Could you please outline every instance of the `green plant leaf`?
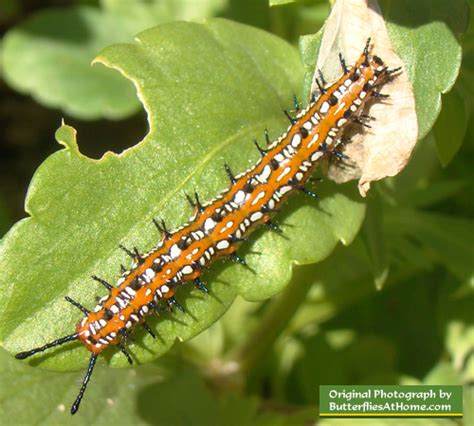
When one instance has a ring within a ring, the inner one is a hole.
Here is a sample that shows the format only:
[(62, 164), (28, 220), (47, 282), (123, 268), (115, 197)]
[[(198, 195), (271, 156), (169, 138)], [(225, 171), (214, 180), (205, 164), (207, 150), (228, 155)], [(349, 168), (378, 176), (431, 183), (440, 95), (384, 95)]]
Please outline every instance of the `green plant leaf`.
[(101, 49), (111, 44), (129, 41), (138, 32), (163, 22), (179, 19), (201, 18), (206, 10), (215, 12), (215, 8), (203, 8), (212, 4), (216, 0), (200, 0), (201, 10), (191, 5), (189, 0), (181, 0), (178, 5), (173, 0), (146, 2), (142, 1), (129, 2), (107, 1), (105, 10), (84, 6), (59, 9), (42, 10), (11, 30), (5, 35), (3, 53), (4, 77), (7, 83), (20, 92), (30, 94), (40, 103), (48, 107), (59, 108), (68, 115), (82, 119), (93, 119), (102, 118), (119, 119), (137, 112), (140, 106), (130, 83), (115, 72), (100, 65), (91, 66), (91, 62)]
[[(385, 220), (389, 229), (389, 240), (394, 241), (394, 235), (401, 236), (410, 241), (415, 241), (419, 244), (418, 251), (425, 251), (443, 265), (461, 280), (471, 279), (474, 273), (472, 262), (474, 255), (474, 250), (470, 241), (464, 237), (470, 235), (474, 234), (474, 222), (470, 220), (439, 214), (400, 208), (387, 214)], [(420, 250), (421, 246), (425, 250)]]
[(175, 20), (201, 20), (214, 15), (222, 10), (228, 2), (228, 0), (135, 0), (131, 2), (128, 0), (99, 0), (105, 12), (116, 14), (126, 18), (128, 22), (146, 22), (147, 26), (142, 28), (148, 27), (159, 22), (163, 22)]
[(419, 130), (418, 139), (423, 138), (431, 128), (439, 115), (441, 108), (441, 94), (449, 91), (454, 84), (459, 73), (461, 62), (461, 47), (457, 37), (466, 30), (469, 19), (469, 12), (467, 3), (463, 0), (456, 0), (448, 2), (441, 0), (421, 0), (414, 2), (410, 0), (395, 1), (389, 0), (382, 0), (380, 3), (393, 45), (395, 50), (404, 62), (414, 89)]
[(433, 129), (433, 132), (436, 144), (438, 156), (441, 163), (444, 167), (449, 164), (461, 146), (466, 132), (469, 115), (466, 102), (461, 94), (455, 88), (447, 94), (443, 96), (443, 107)]
[[(71, 417), (69, 409), (76, 396), (82, 373), (73, 373), (61, 374), (31, 367), (16, 361), (4, 350), (0, 350), (0, 398), (2, 402), (0, 409), (0, 422), (4, 425), (33, 424), (63, 424), (80, 425), (84, 424), (99, 425), (110, 421), (119, 424), (148, 424), (139, 414), (136, 397), (142, 389), (147, 387), (160, 378), (161, 372), (158, 368), (150, 366), (134, 370), (119, 370), (111, 371), (105, 368), (96, 368), (92, 381), (84, 400), (87, 405), (87, 409), (81, 410), (76, 416)], [(129, 389), (137, 389), (137, 394), (131, 397)]]
[[(240, 397), (231, 395), (219, 398), (209, 390), (203, 380), (190, 370), (184, 369), (172, 375), (164, 374), (163, 370), (151, 365), (143, 366), (134, 370), (112, 370), (104, 368), (97, 368), (83, 403), (85, 407), (72, 418), (69, 412), (70, 406), (76, 395), (81, 374), (74, 373), (60, 374), (30, 367), (15, 361), (4, 351), (0, 350), (0, 423), (6, 426), (22, 424), (50, 425), (55, 424), (82, 425), (125, 424), (135, 425), (228, 424), (231, 418), (235, 425), (249, 424), (258, 425), (287, 425), (304, 424), (309, 415), (284, 415), (276, 413), (259, 413), (256, 398)], [(183, 413), (183, 403), (187, 407)]]
[[(222, 164), (227, 161), (234, 171), (244, 170), (259, 157), (250, 140), (268, 128), (274, 138), (288, 126), (280, 108), (291, 103), (291, 95), (300, 91), (303, 72), (296, 49), (280, 39), (259, 30), (222, 20), (212, 20), (205, 24), (177, 23), (164, 25), (138, 35), (135, 43), (115, 45), (104, 50), (97, 60), (118, 70), (133, 81), (148, 114), (150, 131), (144, 141), (120, 155), (109, 153), (96, 162), (79, 154), (73, 128), (63, 125), (55, 137), (66, 147), (48, 158), (36, 173), (28, 192), (25, 208), (31, 217), (19, 222), (3, 240), (0, 252), (1, 281), (0, 334), (4, 347), (13, 352), (33, 347), (71, 332), (79, 318), (78, 311), (64, 303), (63, 297), (67, 294), (87, 306), (93, 305), (95, 295), (104, 293), (99, 284), (91, 283), (90, 274), (96, 274), (111, 282), (117, 277), (120, 263), (127, 262), (126, 256), (116, 248), (119, 243), (145, 250), (156, 244), (158, 238), (151, 223), (152, 217), (163, 216), (172, 227), (183, 224), (190, 214), (184, 194), (198, 188), (202, 201), (213, 197), (228, 184)], [(187, 286), (179, 291), (178, 298), (189, 313), (168, 315), (161, 319), (157, 328), (161, 338), (154, 340), (138, 331), (137, 342), (130, 348), (139, 362), (152, 359), (168, 350), (177, 341), (187, 340), (212, 324), (228, 307), (237, 293), (250, 300), (262, 300), (280, 291), (291, 278), (292, 264), (314, 263), (328, 256), (338, 242), (350, 243), (362, 223), (364, 207), (352, 190), (342, 188), (336, 193), (333, 185), (325, 184), (320, 193), (321, 203), (308, 202), (303, 196), (294, 197), (279, 217), (286, 237), (259, 230), (244, 248), (248, 253), (246, 260), (254, 272), (226, 262), (218, 264), (204, 277), (211, 285), (213, 295), (206, 297)], [(50, 369), (69, 370), (84, 365), (88, 356), (83, 348), (71, 345), (37, 359)], [(126, 362), (119, 353), (110, 350), (105, 357), (113, 366), (124, 366)]]
[(269, 0), (269, 5), (270, 7), (274, 6), (285, 5), (287, 4), (296, 2), (298, 0)]
[[(396, 52), (404, 62), (414, 89), (419, 130), (418, 139), (423, 138), (433, 125), (441, 109), (441, 94), (448, 92), (453, 85), (459, 73), (461, 61), (461, 48), (456, 36), (465, 31), (468, 22), (466, 4), (464, 0), (457, 0), (448, 3), (443, 0), (422, 0), (414, 2), (407, 0), (394, 2), (390, 0), (382, 0), (380, 4), (389, 32), (390, 37)], [(303, 60), (306, 67), (305, 88), (307, 92), (312, 82), (320, 35), (303, 36), (299, 42)], [(352, 12), (348, 10), (344, 12), (348, 14)]]
[(374, 279), (375, 286), (377, 290), (381, 290), (387, 278), (389, 271), (387, 253), (385, 243), (385, 237), (383, 229), (383, 204), (379, 197), (373, 197), (368, 204), (366, 216), (362, 229), (362, 235), (371, 263)]

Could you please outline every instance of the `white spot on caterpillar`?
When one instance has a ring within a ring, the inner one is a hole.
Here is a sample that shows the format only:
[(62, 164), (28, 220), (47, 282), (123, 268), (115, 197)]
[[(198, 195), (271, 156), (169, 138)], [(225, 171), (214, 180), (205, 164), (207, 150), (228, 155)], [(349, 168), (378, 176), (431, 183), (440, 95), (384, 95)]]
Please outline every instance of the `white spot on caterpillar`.
[(259, 220), (263, 217), (263, 214), (260, 212), (255, 212), (250, 216), (250, 220), (253, 222), (255, 222)]
[(110, 306), (109, 310), (110, 308), (110, 312), (111, 311), (115, 314), (117, 314), (119, 312), (119, 308), (114, 304), (115, 305)]
[(126, 287), (125, 290), (129, 295), (134, 296), (136, 295), (136, 292), (130, 287)]
[(234, 202), (238, 204), (240, 204), (245, 200), (245, 196), (246, 196), (244, 191), (240, 190), (238, 191), (237, 191), (234, 197)]
[(169, 292), (170, 289), (169, 288), (167, 285), (162, 285), (160, 288), (161, 292), (164, 294), (168, 292)]
[(155, 274), (155, 273), (152, 268), (148, 268), (145, 270), (145, 274), (150, 280), (154, 278)]
[(101, 327), (105, 327), (107, 324), (107, 322), (103, 319), (101, 319), (100, 318), (99, 323)]
[(185, 266), (181, 269), (181, 272), (185, 275), (193, 273), (193, 268), (191, 266), (187, 265)]
[(282, 196), (283, 195), (292, 190), (292, 186), (286, 185), (288, 186), (284, 186), (280, 188), (279, 187), (279, 192)]
[(119, 305), (121, 309), (124, 309), (127, 305), (124, 300), (117, 296), (116, 299), (116, 300)]
[(316, 143), (319, 138), (319, 133), (316, 133), (309, 144), (308, 143), (308, 148), (312, 148), (310, 147), (312, 146)]
[(290, 165), (283, 170), (276, 180), (277, 180), (277, 182), (281, 181), (284, 177), (290, 173), (291, 169)]
[(170, 249), (170, 256), (174, 259), (178, 258), (181, 253), (181, 249), (176, 245), (178, 244), (174, 244)]
[(342, 127), (347, 121), (347, 119), (343, 118), (342, 118), (338, 120), (337, 125), (338, 127)]
[(311, 130), (312, 129), (312, 125), (311, 121), (308, 121), (304, 123), (303, 126), (305, 128), (308, 130)]
[(211, 230), (216, 226), (216, 222), (211, 218), (207, 218), (204, 223), (204, 230), (207, 232)]
[(299, 182), (300, 181), (302, 180), (304, 176), (303, 173), (299, 172), (297, 173), (296, 174), (296, 178)]
[(321, 157), (323, 156), (323, 152), (319, 151), (315, 152), (311, 157), (311, 161), (313, 161), (313, 162), (317, 160)]
[(216, 244), (216, 248), (219, 250), (223, 250), (227, 249), (230, 245), (228, 241), (226, 240), (221, 240)]
[(260, 174), (256, 176), (258, 180), (262, 183), (266, 183), (268, 178), (271, 174), (271, 167), (268, 165), (266, 165)]
[(325, 102), (323, 102), (320, 108), (320, 112), (324, 114), (325, 113), (329, 110), (329, 104), (326, 100)]
[(298, 133), (294, 135), (291, 142), (291, 145), (296, 148), (300, 145), (301, 141), (301, 137), (299, 133)]
[(265, 195), (265, 191), (261, 191), (255, 198), (252, 202), (251, 204), (252, 206), (257, 204)]

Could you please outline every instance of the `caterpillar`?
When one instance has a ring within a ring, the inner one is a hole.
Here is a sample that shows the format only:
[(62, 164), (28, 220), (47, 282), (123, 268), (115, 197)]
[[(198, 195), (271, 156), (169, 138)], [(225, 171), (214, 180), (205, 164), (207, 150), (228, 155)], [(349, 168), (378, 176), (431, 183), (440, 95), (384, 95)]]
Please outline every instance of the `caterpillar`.
[(401, 68), (389, 69), (379, 57), (371, 54), (370, 38), (360, 56), (352, 68), (347, 66), (343, 58), (339, 55), (343, 75), (328, 88), (321, 74), (316, 80), (319, 90), (313, 94), (308, 106), (293, 117), (284, 111), (290, 121), (289, 128), (272, 143), (266, 131), (267, 146), (263, 148), (255, 142), (261, 157), (253, 167), (235, 176), (228, 165), (224, 165), (231, 186), (211, 201), (202, 204), (197, 194), (187, 198), (195, 210), (189, 222), (174, 230), (168, 230), (164, 222), (153, 221), (161, 234), (160, 242), (146, 254), (120, 246), (133, 260), (131, 268), (123, 271), (115, 286), (96, 276), (91, 277), (106, 288), (108, 294), (100, 299), (92, 312), (68, 296), (64, 297), (84, 314), (73, 333), (39, 347), (16, 354), (16, 359), (23, 359), (71, 341), (80, 341), (91, 354), (87, 370), (78, 393), (71, 407), (71, 415), (78, 411), (98, 357), (108, 346), (116, 346), (132, 365), (133, 361), (123, 342), (136, 325), (142, 325), (151, 336), (157, 337), (145, 321), (146, 316), (160, 309), (161, 303), (184, 310), (174, 297), (179, 286), (191, 281), (199, 290), (209, 292), (201, 277), (203, 270), (219, 258), (229, 256), (239, 263), (246, 263), (236, 252), (239, 246), (257, 226), (264, 224), (277, 231), (279, 227), (270, 220), (290, 195), (299, 191), (313, 197), (317, 195), (304, 186), (321, 160), (329, 154), (344, 160), (345, 155), (338, 149), (343, 142), (343, 132), (353, 122), (366, 126), (362, 112), (369, 99), (388, 97), (378, 89), (393, 77)]

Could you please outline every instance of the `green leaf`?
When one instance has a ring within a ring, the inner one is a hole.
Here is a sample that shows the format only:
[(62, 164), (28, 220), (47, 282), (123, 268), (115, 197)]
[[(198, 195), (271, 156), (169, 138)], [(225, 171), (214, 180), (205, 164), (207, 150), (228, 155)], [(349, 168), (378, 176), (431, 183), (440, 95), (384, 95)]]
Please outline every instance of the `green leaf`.
[(445, 348), (449, 355), (453, 367), (459, 375), (463, 383), (471, 383), (474, 378), (474, 325), (472, 319), (472, 314), (474, 303), (474, 294), (472, 291), (464, 295), (460, 294), (460, 289), (453, 289), (452, 283), (449, 281), (444, 287), (445, 291), (441, 294), (439, 306), (440, 320), (442, 331), (445, 335)]
[[(2, 402), (0, 406), (0, 422), (4, 425), (33, 424), (63, 424), (80, 425), (84, 424), (99, 425), (106, 423), (143, 425), (148, 423), (144, 421), (138, 408), (137, 397), (141, 391), (159, 378), (161, 373), (158, 368), (148, 366), (144, 368), (132, 370), (113, 370), (97, 367), (83, 402), (86, 406), (75, 416), (71, 418), (70, 407), (76, 396), (83, 373), (73, 373), (61, 374), (30, 367), (15, 360), (3, 350), (0, 350), (0, 398)], [(131, 394), (130, 389), (136, 389), (135, 393)]]
[(444, 167), (449, 164), (461, 146), (466, 132), (469, 114), (465, 100), (458, 91), (455, 89), (443, 96), (443, 107), (439, 116), (433, 129), (439, 160)]
[[(465, 235), (474, 235), (474, 223), (470, 220), (433, 213), (427, 213), (409, 209), (400, 208), (386, 215), (386, 221), (391, 233), (388, 239), (392, 238), (392, 234), (405, 237), (410, 241), (415, 241), (440, 263), (462, 280), (467, 280), (473, 276), (472, 260), (474, 256), (473, 246)], [(417, 251), (421, 251), (419, 246)]]
[(269, 0), (269, 6), (271, 7), (276, 6), (283, 5), (296, 2), (298, 0)]
[[(414, 2), (407, 0), (396, 2), (385, 0), (380, 2), (394, 48), (396, 52), (404, 62), (414, 89), (419, 130), (418, 138), (422, 139), (433, 125), (441, 109), (441, 93), (447, 93), (454, 84), (460, 69), (461, 59), (461, 47), (456, 37), (466, 29), (468, 15), (465, 0), (457, 0), (448, 3), (443, 0), (423, 0)], [(306, 69), (305, 87), (308, 91), (312, 81), (319, 43), (321, 34), (305, 36), (300, 39), (300, 48)]]
[(72, 418), (69, 412), (70, 406), (77, 393), (81, 374), (74, 373), (60, 374), (26, 366), (14, 360), (4, 351), (0, 349), (0, 423), (6, 426), (22, 424), (48, 425), (55, 424), (82, 425), (124, 424), (137, 425), (187, 425), (191, 424), (206, 425), (220, 424), (285, 425), (303, 424), (306, 417), (259, 412), (256, 398), (240, 397), (231, 395), (218, 398), (206, 385), (203, 380), (190, 370), (183, 369), (172, 375), (163, 375), (163, 370), (151, 365), (125, 371), (96, 368), (94, 376), (84, 398), (82, 409)]
[(377, 290), (381, 290), (388, 276), (389, 270), (387, 255), (385, 244), (385, 237), (383, 229), (383, 204), (380, 198), (375, 197), (370, 200), (368, 206), (366, 216), (362, 229), (362, 235), (371, 263), (374, 279), (375, 286)]
[[(40, 103), (52, 108), (59, 108), (68, 115), (82, 119), (95, 119), (103, 117), (113, 119), (123, 118), (138, 111), (139, 106), (132, 84), (117, 73), (100, 65), (91, 66), (91, 62), (101, 49), (113, 43), (130, 41), (136, 33), (160, 23), (178, 19), (189, 19), (203, 17), (203, 11), (190, 4), (190, 0), (181, 0), (178, 5), (172, 0), (148, 2), (142, 1), (126, 2), (118, 0), (106, 2), (106, 10), (83, 6), (60, 9), (42, 10), (8, 32), (5, 36), (3, 54), (4, 77), (7, 83), (20, 92), (30, 94)], [(212, 5), (213, 0), (201, 0), (200, 5), (205, 6)], [(206, 7), (204, 11), (209, 10), (215, 12), (215, 8)]]
[(388, 26), (389, 34), (396, 52), (404, 62), (414, 89), (419, 130), (418, 139), (423, 138), (432, 127), (441, 110), (441, 94), (449, 91), (454, 84), (459, 72), (461, 63), (461, 47), (457, 37), (466, 30), (469, 15), (467, 3), (463, 0), (456, 0), (448, 2), (444, 0), (420, 0), (416, 1), (404, 0), (395, 2), (391, 0), (382, 0), (380, 4)]
[[(280, 108), (290, 104), (292, 93), (299, 93), (303, 72), (296, 49), (280, 39), (259, 30), (222, 20), (212, 20), (205, 24), (177, 23), (164, 25), (140, 34), (134, 44), (119, 44), (106, 49), (97, 60), (119, 70), (133, 81), (148, 114), (150, 132), (140, 144), (120, 155), (109, 153), (96, 162), (79, 154), (73, 128), (61, 126), (56, 138), (66, 147), (47, 159), (36, 173), (28, 192), (26, 208), (31, 217), (18, 223), (3, 240), (0, 253), (1, 282), (0, 333), (4, 346), (12, 352), (27, 349), (70, 333), (80, 317), (74, 308), (65, 304), (63, 297), (67, 294), (87, 306), (93, 305), (95, 295), (104, 293), (100, 285), (91, 282), (90, 275), (96, 274), (111, 282), (117, 278), (119, 265), (129, 261), (116, 245), (136, 246), (142, 251), (150, 248), (159, 240), (150, 219), (161, 215), (171, 227), (183, 224), (190, 214), (184, 194), (198, 188), (202, 201), (213, 197), (229, 184), (221, 165), (227, 161), (235, 172), (244, 170), (259, 158), (250, 140), (268, 127), (273, 138), (288, 126)], [(204, 278), (211, 284), (213, 296), (207, 297), (187, 286), (179, 291), (178, 300), (187, 308), (188, 314), (176, 313), (151, 322), (162, 338), (154, 340), (140, 331), (131, 349), (139, 363), (152, 359), (168, 350), (176, 340), (187, 340), (206, 328), (220, 317), (238, 293), (250, 300), (261, 300), (281, 291), (291, 277), (292, 265), (314, 263), (328, 256), (339, 241), (348, 244), (354, 237), (362, 222), (364, 207), (352, 191), (335, 193), (333, 186), (325, 185), (320, 203), (309, 202), (302, 196), (294, 197), (279, 217), (286, 237), (259, 230), (244, 248), (247, 262), (254, 272), (227, 262), (217, 264)], [(49, 368), (68, 370), (84, 365), (88, 356), (83, 348), (71, 345), (39, 358)], [(120, 354), (110, 350), (105, 357), (112, 365), (123, 366), (127, 363)]]
[(135, 0), (132, 2), (128, 0), (99, 0), (105, 12), (117, 14), (127, 19), (128, 22), (147, 23), (146, 27), (142, 26), (142, 29), (157, 23), (175, 20), (202, 20), (214, 15), (219, 12), (225, 7), (229, 0)]

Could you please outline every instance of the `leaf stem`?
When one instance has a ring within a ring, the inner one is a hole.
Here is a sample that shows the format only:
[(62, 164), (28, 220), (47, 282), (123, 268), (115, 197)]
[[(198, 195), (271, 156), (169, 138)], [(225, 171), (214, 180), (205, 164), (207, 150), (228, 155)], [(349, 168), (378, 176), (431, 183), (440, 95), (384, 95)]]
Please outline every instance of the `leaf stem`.
[(232, 360), (240, 365), (242, 375), (246, 375), (255, 368), (255, 367), (268, 352), (273, 343), (285, 328), (300, 306), (305, 300), (308, 292), (311, 287), (311, 280), (301, 280), (295, 279), (299, 275), (294, 274), (293, 278), (290, 283), (278, 297), (268, 308), (256, 330), (233, 353)]

